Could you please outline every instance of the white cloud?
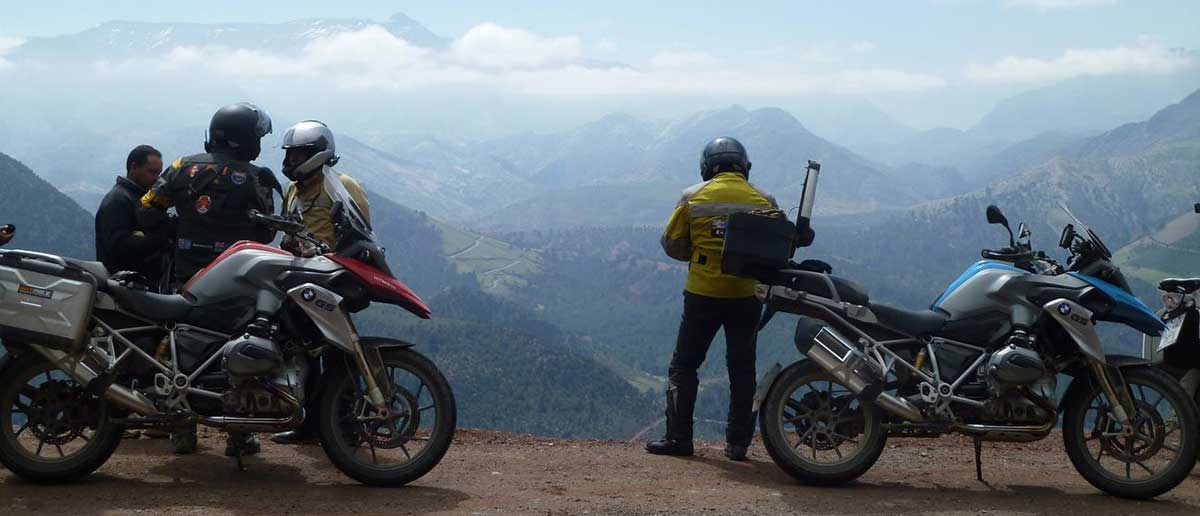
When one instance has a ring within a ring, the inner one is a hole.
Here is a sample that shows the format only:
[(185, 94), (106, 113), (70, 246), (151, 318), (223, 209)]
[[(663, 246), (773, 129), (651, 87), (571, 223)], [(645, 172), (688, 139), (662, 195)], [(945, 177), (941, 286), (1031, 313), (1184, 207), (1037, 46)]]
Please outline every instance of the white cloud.
[(1054, 10), (1059, 10), (1089, 8), (1109, 6), (1117, 4), (1117, 0), (1005, 0), (1005, 7), (1012, 7), (1033, 8), (1044, 12)]
[[(723, 66), (725, 57), (694, 50), (665, 50), (652, 55), (644, 68), (586, 65), (595, 61), (595, 45), (586, 45), (576, 36), (546, 37), (489, 23), (474, 27), (443, 50), (413, 46), (379, 26), (314, 39), (299, 50), (286, 54), (218, 46), (184, 46), (161, 50), (161, 54), (117, 62), (94, 62), (89, 70), (101, 78), (145, 73), (147, 67), (169, 74), (184, 70), (207, 70), (240, 85), (278, 87), (291, 81), (349, 90), (397, 90), (434, 89), (459, 86), (528, 95), (574, 97), (606, 95), (743, 93), (756, 94), (908, 92), (941, 88), (947, 83), (940, 77), (891, 69), (850, 69), (835, 57), (857, 49), (861, 52), (870, 51), (866, 42), (839, 46), (784, 49), (770, 55), (740, 56), (736, 66)], [(599, 48), (615, 48), (616, 43), (600, 41)]]
[(14, 48), (18, 47), (24, 43), (24, 39), (15, 37), (0, 35), (0, 70), (12, 66), (12, 62), (2, 57)]
[(504, 69), (519, 68), (535, 68), (567, 64), (581, 57), (583, 46), (580, 39), (574, 36), (560, 37), (542, 37), (521, 29), (508, 28), (492, 23), (485, 23), (474, 27), (452, 44), (452, 54), (463, 63), (479, 67)]
[(661, 51), (655, 54), (650, 60), (650, 64), (653, 68), (670, 70), (671, 69), (694, 69), (708, 67), (714, 67), (721, 64), (722, 60), (710, 54), (704, 52), (690, 51), (673, 51)]
[(1133, 45), (1124, 45), (1108, 49), (1074, 49), (1065, 51), (1061, 56), (1049, 59), (1009, 56), (990, 64), (969, 64), (965, 72), (969, 79), (976, 82), (997, 84), (1053, 82), (1080, 76), (1091, 75), (1146, 74), (1153, 75), (1168, 74), (1195, 66), (1196, 62), (1188, 53), (1159, 44), (1144, 36)]

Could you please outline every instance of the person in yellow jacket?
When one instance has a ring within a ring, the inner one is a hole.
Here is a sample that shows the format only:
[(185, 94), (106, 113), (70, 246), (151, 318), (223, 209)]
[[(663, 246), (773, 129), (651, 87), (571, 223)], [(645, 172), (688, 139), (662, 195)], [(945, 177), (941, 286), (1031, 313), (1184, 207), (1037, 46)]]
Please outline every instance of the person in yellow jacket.
[[(307, 230), (332, 249), (337, 249), (336, 227), (331, 215), (333, 199), (325, 184), (327, 174), (334, 174), (366, 222), (370, 223), (370, 211), (365, 191), (354, 178), (331, 169), (338, 161), (333, 133), (326, 124), (312, 119), (295, 124), (284, 133), (282, 147), (286, 152), (281, 172), (292, 181), (284, 192), (282, 214), (299, 213)], [(320, 386), (321, 364), (319, 359), (310, 359), (308, 376), (305, 387), (308, 415), (299, 430), (275, 434), (271, 439), (278, 444), (312, 444), (318, 442), (317, 390)], [(285, 237), (282, 247), (300, 251), (304, 255), (313, 255), (317, 250), (305, 248), (306, 243)]]
[[(285, 132), (282, 147), (286, 152), (282, 170), (283, 174), (292, 181), (286, 188), (283, 197), (282, 214), (299, 213), (302, 217), (307, 230), (331, 248), (336, 248), (337, 237), (331, 215), (333, 201), (324, 184), (325, 174), (334, 173), (368, 223), (370, 222), (370, 208), (365, 191), (359, 183), (349, 176), (330, 168), (338, 162), (333, 134), (326, 124), (312, 119), (295, 124)], [(297, 242), (284, 241), (286, 246), (298, 245)]]
[(762, 306), (753, 293), (757, 280), (736, 277), (721, 273), (721, 257), (728, 214), (778, 207), (775, 198), (747, 181), (751, 164), (744, 146), (734, 138), (716, 138), (705, 147), (700, 162), (702, 182), (685, 190), (671, 217), (661, 238), (662, 247), (669, 257), (690, 263), (684, 293), (683, 313), (674, 353), (669, 368), (669, 382), (666, 399), (666, 433), (665, 438), (645, 444), (646, 452), (659, 455), (689, 456), (693, 454), (693, 414), (698, 388), (698, 371), (717, 332), (724, 327), (726, 339), (726, 361), (731, 389), (725, 455), (732, 460), (744, 460), (754, 432), (752, 405), (756, 387), (755, 370), (757, 326)]

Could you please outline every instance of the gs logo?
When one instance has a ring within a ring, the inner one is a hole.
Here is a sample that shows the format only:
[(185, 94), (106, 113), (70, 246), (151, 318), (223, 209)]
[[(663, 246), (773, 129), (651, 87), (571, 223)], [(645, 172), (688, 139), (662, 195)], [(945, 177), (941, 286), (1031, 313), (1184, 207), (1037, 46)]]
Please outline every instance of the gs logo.
[(332, 312), (336, 309), (336, 305), (326, 300), (317, 298), (316, 292), (312, 289), (306, 289), (301, 292), (301, 297), (306, 301), (314, 303), (318, 307), (324, 310)]

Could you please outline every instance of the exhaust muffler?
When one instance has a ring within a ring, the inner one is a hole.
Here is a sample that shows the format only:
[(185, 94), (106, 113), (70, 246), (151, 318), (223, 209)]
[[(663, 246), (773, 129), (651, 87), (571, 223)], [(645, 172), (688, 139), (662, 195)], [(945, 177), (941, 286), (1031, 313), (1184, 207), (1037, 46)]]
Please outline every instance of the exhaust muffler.
[[(35, 344), (28, 345), (71, 377), (85, 389), (93, 388), (92, 384), (100, 375), (79, 360), (72, 359), (67, 353)], [(106, 400), (120, 407), (143, 416), (160, 414), (153, 402), (141, 394), (116, 384), (110, 384), (100, 393)]]
[(867, 358), (860, 352), (843, 336), (832, 328), (824, 326), (806, 343), (800, 341), (804, 338), (797, 334), (797, 348), (811, 360), (830, 373), (864, 402), (870, 402), (907, 421), (918, 422), (925, 419), (917, 408), (908, 401), (883, 392), (881, 373), (877, 372)]

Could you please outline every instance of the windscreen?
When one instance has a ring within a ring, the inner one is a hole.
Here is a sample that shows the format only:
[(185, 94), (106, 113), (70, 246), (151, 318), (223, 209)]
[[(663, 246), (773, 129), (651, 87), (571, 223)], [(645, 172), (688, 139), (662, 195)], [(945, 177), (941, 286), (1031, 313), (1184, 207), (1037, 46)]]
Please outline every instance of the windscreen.
[(377, 242), (376, 235), (362, 210), (349, 194), (335, 172), (326, 166), (323, 175), (324, 188), (335, 205), (340, 202), (342, 206), (342, 216), (348, 225), (348, 229), (358, 232), (361, 238), (366, 239), (372, 242)]
[(1056, 203), (1068, 216), (1075, 223), (1078, 228), (1081, 228), (1086, 236), (1095, 246), (1099, 250), (1105, 255), (1105, 258), (1111, 258), (1111, 252), (1094, 231), (1077, 217), (1073, 213), (1062, 201)]

